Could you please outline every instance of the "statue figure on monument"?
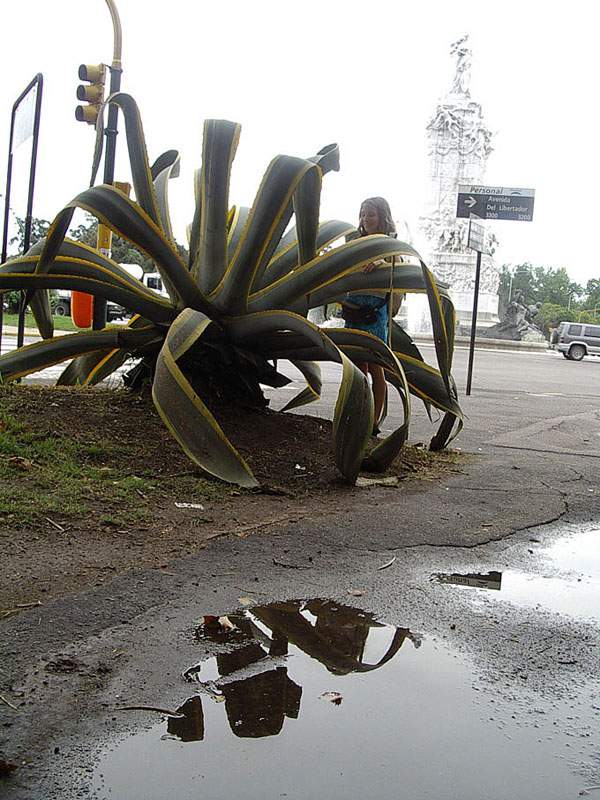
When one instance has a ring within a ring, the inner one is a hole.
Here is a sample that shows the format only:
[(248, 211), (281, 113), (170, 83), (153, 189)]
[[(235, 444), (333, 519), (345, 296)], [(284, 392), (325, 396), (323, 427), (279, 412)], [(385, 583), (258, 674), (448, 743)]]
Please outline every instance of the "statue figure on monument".
[(456, 74), (450, 91), (455, 94), (463, 94), (470, 97), (469, 85), (470, 79), (471, 60), (472, 52), (468, 44), (469, 35), (466, 35), (451, 45), (451, 54), (457, 56)]

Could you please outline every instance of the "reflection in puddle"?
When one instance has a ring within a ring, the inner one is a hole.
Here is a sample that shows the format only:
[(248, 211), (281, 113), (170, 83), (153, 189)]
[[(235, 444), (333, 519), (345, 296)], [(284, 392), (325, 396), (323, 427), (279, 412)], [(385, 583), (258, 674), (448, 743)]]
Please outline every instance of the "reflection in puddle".
[[(544, 609), (556, 613), (573, 616), (582, 619), (600, 620), (600, 531), (590, 531), (560, 539), (539, 553), (552, 564), (544, 574), (534, 574), (510, 570), (499, 572), (493, 571), (486, 574), (436, 574), (432, 576), (437, 582), (481, 589), (492, 589), (501, 590), (501, 594), (494, 599), (500, 601), (508, 601), (524, 607)], [(554, 575), (560, 570), (560, 577)]]
[(439, 573), (434, 576), (440, 583), (444, 583), (474, 587), (495, 590), (500, 590), (502, 581), (502, 573), (497, 571), (492, 571), (486, 574), (479, 574), (475, 573), (461, 574), (456, 573), (446, 574)]
[[(287, 657), (292, 644), (322, 664), (331, 674), (341, 676), (356, 672), (368, 672), (378, 669), (394, 657), (406, 639), (411, 639), (416, 647), (420, 646), (420, 638), (406, 629), (383, 625), (368, 614), (332, 601), (313, 600), (308, 602), (291, 601), (258, 607), (221, 618), (207, 617), (196, 633), (199, 639), (235, 645), (234, 649), (190, 668), (183, 674), (185, 679), (196, 683), (201, 691), (216, 700), (223, 701), (231, 730), (236, 736), (257, 738), (280, 734), (285, 718), (296, 719), (300, 711), (302, 688), (288, 677)], [(383, 653), (373, 663), (368, 660), (375, 647), (371, 634), (376, 631), (386, 634), (389, 641)], [(206, 679), (209, 670), (218, 674), (214, 679)], [(183, 705), (178, 711), (185, 713)]]
[(206, 617), (196, 636), (216, 647), (218, 655), (187, 668), (183, 678), (197, 691), (178, 708), (182, 715), (136, 733), (101, 755), (93, 780), (94, 797), (157, 800), (163, 797), (262, 800), (274, 798), (348, 800), (436, 797), (503, 800), (528, 796), (556, 800), (577, 796), (578, 781), (556, 757), (560, 747), (550, 714), (535, 714), (535, 725), (515, 723), (514, 708), (494, 704), (474, 689), (470, 662), (453, 652), (422, 640), (407, 628), (382, 624), (366, 613), (326, 600), (278, 602), (217, 618)]

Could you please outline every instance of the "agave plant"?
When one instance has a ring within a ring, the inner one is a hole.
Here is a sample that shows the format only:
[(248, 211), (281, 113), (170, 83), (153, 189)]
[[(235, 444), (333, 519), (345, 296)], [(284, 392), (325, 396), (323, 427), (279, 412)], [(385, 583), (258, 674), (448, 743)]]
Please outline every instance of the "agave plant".
[[(94, 185), (102, 147), (97, 147), (91, 185), (56, 215), (46, 239), (24, 256), (0, 266), (0, 293), (14, 289), (27, 290), (42, 340), (0, 357), (0, 377), (7, 381), (72, 358), (57, 382), (63, 385), (96, 385), (131, 357), (140, 358), (151, 372), (153, 400), (162, 419), (191, 460), (213, 477), (249, 487), (258, 485), (256, 479), (207, 406), (209, 389), (219, 383), (228, 400), (262, 398), (261, 385), (282, 386), (290, 381), (275, 369), (278, 360), (289, 359), (305, 376), (307, 387), (284, 407), (285, 411), (319, 398), (321, 389), (319, 360), (341, 363), (342, 374), (333, 423), (333, 451), (336, 465), (346, 480), (354, 483), (361, 468), (384, 470), (390, 465), (408, 436), (411, 392), (444, 416), (430, 447), (440, 449), (463, 424), (451, 371), (455, 313), (446, 291), (438, 285), (417, 252), (408, 244), (380, 235), (357, 238), (353, 225), (335, 220), (318, 223), (322, 175), (339, 168), (338, 146), (331, 144), (309, 159), (279, 155), (270, 162), (251, 208), (229, 207), (230, 174), (241, 126), (225, 120), (205, 121), (201, 169), (195, 175), (196, 209), (189, 230), (189, 264), (179, 254), (172, 231), (168, 203), (168, 180), (179, 172), (179, 153), (166, 151), (150, 167), (138, 108), (130, 95), (118, 94), (110, 98), (124, 114), (135, 201), (112, 185)], [(337, 301), (351, 291), (387, 290), (392, 285), (395, 292), (426, 292), (430, 305), (439, 370), (427, 365), (409, 336), (394, 322), (391, 347), (368, 333), (347, 329), (320, 329), (307, 320), (308, 309)], [(146, 287), (98, 250), (66, 238), (75, 208), (83, 209), (152, 258), (168, 293), (168, 300)], [(47, 290), (56, 288), (84, 291), (117, 303), (135, 312), (127, 327), (114, 327), (54, 337)], [(403, 410), (403, 425), (369, 450), (374, 411), (371, 389), (356, 363), (366, 361), (382, 364), (389, 383), (398, 393)], [(365, 274), (363, 267), (377, 258), (389, 265)]]

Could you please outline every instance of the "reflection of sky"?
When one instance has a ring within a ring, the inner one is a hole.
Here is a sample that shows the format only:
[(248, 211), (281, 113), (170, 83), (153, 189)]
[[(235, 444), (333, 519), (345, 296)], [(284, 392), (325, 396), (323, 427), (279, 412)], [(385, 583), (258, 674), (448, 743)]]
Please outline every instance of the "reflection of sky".
[[(482, 709), (483, 696), (471, 688), (473, 677), (468, 661), (427, 641), (417, 651), (407, 639), (394, 659), (375, 672), (335, 677), (292, 645), (287, 663), (289, 677), (303, 688), (298, 719), (286, 719), (280, 735), (257, 739), (238, 739), (230, 731), (223, 705), (204, 696), (205, 741), (186, 743), (164, 738), (166, 723), (128, 738), (100, 758), (95, 775), (95, 788), (111, 788), (111, 797), (144, 800), (173, 797), (183, 800), (195, 798), (263, 800), (285, 796), (291, 800), (323, 798), (330, 800), (424, 798), (505, 800), (520, 797), (543, 797), (547, 800), (560, 800), (577, 794), (579, 784), (549, 746), (545, 736), (554, 734), (549, 718), (540, 718), (538, 729), (519, 727), (510, 718), (511, 711)], [(377, 652), (389, 642), (391, 630), (379, 629), (372, 634)], [(344, 701), (337, 707), (319, 697), (324, 691), (340, 691)], [(202, 680), (215, 676), (212, 666), (202, 671)], [(498, 726), (504, 723), (511, 729), (503, 732)]]
[[(509, 570), (502, 572), (502, 587), (500, 592), (491, 592), (481, 589), (459, 587), (461, 591), (471, 593), (480, 600), (499, 602), (508, 601), (530, 608), (538, 607), (552, 612), (600, 621), (600, 531), (589, 531), (560, 539), (543, 551), (544, 566), (538, 575)], [(557, 570), (561, 577), (554, 577)]]

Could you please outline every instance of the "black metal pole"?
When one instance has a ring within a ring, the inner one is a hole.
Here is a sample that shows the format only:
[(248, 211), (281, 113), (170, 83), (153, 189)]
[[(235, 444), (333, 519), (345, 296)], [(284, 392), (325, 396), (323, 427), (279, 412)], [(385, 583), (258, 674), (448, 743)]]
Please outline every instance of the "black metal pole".
[[(32, 217), (36, 169), (39, 134), (41, 114), (41, 104), (43, 88), (43, 76), (39, 72), (33, 80), (37, 83), (38, 89), (36, 95), (36, 104), (35, 108), (31, 159), (30, 166), (29, 182), (27, 206), (25, 221), (23, 245), (23, 255), (29, 250), (30, 245), (33, 216)], [(28, 300), (27, 293), (22, 291), (21, 303), (19, 311), (17, 342), (17, 348), (22, 347), (24, 342), (25, 320), (26, 309)]]
[[(104, 132), (106, 139), (106, 147), (103, 179), (105, 184), (113, 184), (114, 178), (116, 151), (116, 141), (118, 133), (118, 109), (117, 105), (109, 104), (107, 126)], [(107, 323), (107, 300), (95, 295), (93, 306), (93, 329), (103, 329)], [(122, 69), (111, 66), (109, 69), (111, 73), (109, 95), (115, 94), (120, 91)], [(106, 252), (105, 255), (110, 256), (110, 252)]]
[(476, 273), (475, 280), (473, 308), (472, 317), (470, 343), (467, 380), (466, 391), (468, 397), (471, 393), (471, 389), (473, 366), (477, 317), (479, 288), (480, 282), (481, 252), (477, 251)]

